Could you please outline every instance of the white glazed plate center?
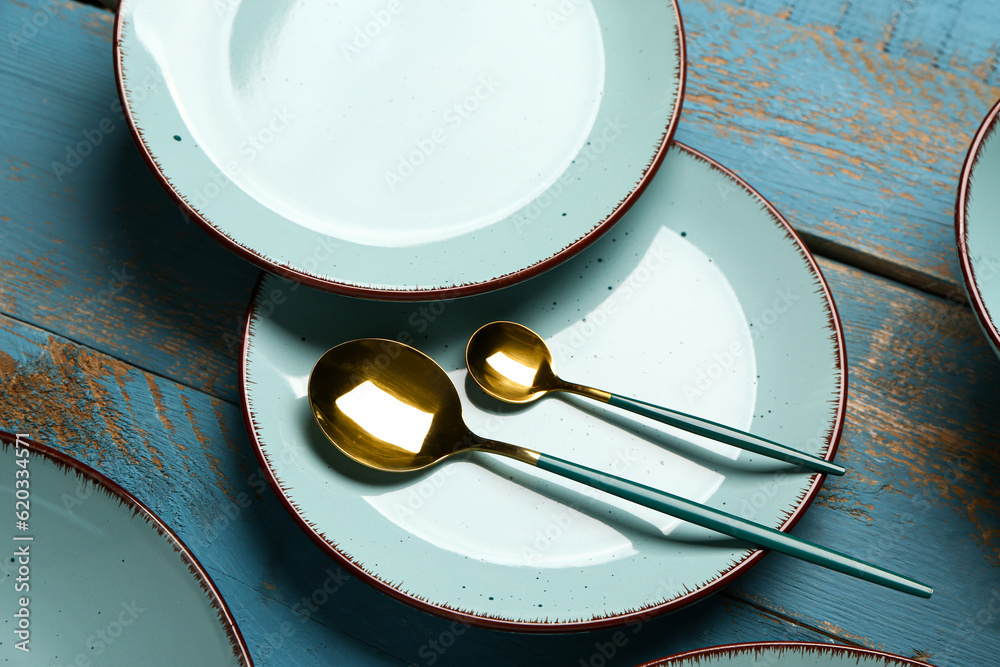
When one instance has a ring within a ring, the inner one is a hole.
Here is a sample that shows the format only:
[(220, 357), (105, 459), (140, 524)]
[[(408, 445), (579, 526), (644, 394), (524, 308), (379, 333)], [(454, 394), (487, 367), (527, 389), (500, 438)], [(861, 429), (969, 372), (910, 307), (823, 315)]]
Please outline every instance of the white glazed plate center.
[[(655, 364), (664, 381), (655, 383), (658, 401), (744, 429), (749, 428), (756, 399), (756, 370), (749, 324), (726, 277), (705, 254), (670, 229), (661, 228), (623, 284), (576, 322), (548, 339), (560, 375), (583, 382), (600, 382), (625, 394), (646, 384), (630, 380), (647, 368), (652, 345), (666, 362)], [(540, 472), (533, 473), (522, 465), (484, 456), (473, 462), (449, 462), (425, 479), (404, 488), (363, 496), (377, 511), (406, 532), (446, 550), (500, 565), (556, 568), (595, 565), (636, 554), (632, 539), (619, 530), (617, 517), (600, 517), (581, 512), (553, 497), (552, 486), (585, 493), (669, 535), (679, 521), (668, 516)], [(709, 500), (725, 476), (600, 416), (581, 412), (579, 405), (549, 396), (531, 407), (526, 415), (499, 416), (476, 406), (465, 391), (460, 391), (466, 423), (478, 434), (558, 455), (701, 502)], [(734, 460), (740, 451), (708, 439), (688, 435), (684, 438)], [(544, 495), (509, 477), (513, 473), (533, 475), (546, 491)], [(628, 308), (626, 302), (657, 295), (657, 309)], [(457, 388), (467, 387), (467, 372), (464, 368), (449, 372)], [(563, 424), (540, 436), (544, 424)], [(673, 289), (682, 283), (690, 289)]]
[[(589, 3), (574, 4), (572, 15), (552, 18), (557, 3), (532, 1), (411, 3), (399, 1), (275, 3), (264, 0), (243, 0), (227, 17), (228, 42), (224, 56), (206, 63), (188, 62), (196, 57), (173, 53), (167, 62), (177, 63), (172, 89), (193, 137), (231, 181), (269, 209), (298, 224), (331, 237), (372, 245), (403, 246), (460, 235), (500, 220), (529, 203), (556, 181), (584, 145), (600, 106), (604, 81), (604, 54), (598, 19)], [(168, 3), (152, 11), (173, 11)]]

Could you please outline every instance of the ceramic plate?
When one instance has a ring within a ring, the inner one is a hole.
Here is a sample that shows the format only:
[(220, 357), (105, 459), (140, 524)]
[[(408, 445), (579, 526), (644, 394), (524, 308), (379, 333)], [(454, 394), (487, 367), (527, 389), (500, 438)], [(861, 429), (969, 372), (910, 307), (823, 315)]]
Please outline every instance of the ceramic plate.
[(984, 120), (971, 145), (961, 176), (956, 213), (956, 229), (959, 254), (969, 299), (983, 328), (996, 350), (1000, 352), (1000, 282), (997, 278), (1000, 273), (1000, 100)]
[(627, 622), (637, 615), (676, 608), (712, 592), (746, 570), (762, 556), (735, 542), (517, 463), (477, 455), (417, 474), (375, 473), (349, 461), (326, 442), (311, 416), (305, 392), (311, 367), (328, 347), (359, 337), (391, 338), (415, 345), (440, 363), (459, 386), (468, 425), (480, 435), (519, 444), (668, 490), (775, 527), (789, 529), (817, 492), (821, 478), (712, 442), (701, 440), (569, 397), (550, 397), (526, 406), (508, 407), (492, 400), (472, 385), (463, 364), (467, 339), (482, 323), (503, 318), (533, 327), (553, 347), (556, 369), (566, 378), (728, 423), (832, 459), (845, 411), (843, 339), (827, 287), (809, 254), (774, 209), (733, 175), (687, 147), (671, 148), (656, 178), (625, 219), (577, 258), (521, 285), (477, 297), (417, 304), (364, 301), (320, 292), (272, 277), (262, 279), (250, 308), (244, 344), (242, 387), (249, 430), (271, 481), (303, 528), (354, 572), (396, 597), (465, 622), (526, 631), (575, 630)]
[(756, 667), (764, 665), (779, 667), (926, 667), (928, 663), (916, 661), (871, 650), (815, 643), (780, 643), (767, 643), (739, 644), (698, 650), (647, 663), (641, 667)]
[[(139, 501), (106, 477), (60, 451), (0, 431), (0, 497), (3, 507), (19, 514), (4, 521), (0, 533), (5, 551), (0, 563), (6, 591), (3, 597), (4, 636), (0, 644), (0, 655), (15, 663), (55, 665), (252, 665), (252, 661), (233, 617), (206, 572), (176, 535)], [(26, 521), (26, 529), (19, 529), (14, 519)]]
[(610, 0), (407, 3), (403, 0), (277, 3), (266, 0), (124, 0), (119, 8), (116, 32), (116, 65), (122, 102), (136, 141), (152, 169), (188, 215), (241, 255), (269, 270), (320, 288), (368, 298), (411, 300), (480, 293), (536, 275), (573, 255), (605, 233), (636, 200), (661, 161), (679, 114), (685, 70), (683, 28), (675, 0), (645, 0), (625, 4)]

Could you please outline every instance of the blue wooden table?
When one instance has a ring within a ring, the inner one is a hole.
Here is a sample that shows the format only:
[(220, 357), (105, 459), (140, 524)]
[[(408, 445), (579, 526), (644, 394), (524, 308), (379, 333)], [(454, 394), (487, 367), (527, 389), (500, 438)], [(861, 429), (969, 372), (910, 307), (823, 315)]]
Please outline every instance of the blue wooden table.
[(113, 13), (69, 0), (0, 0), (0, 430), (21, 432), (78, 457), (128, 489), (173, 527), (207, 569), (231, 607), (258, 665), (630, 665), (683, 650), (740, 641), (803, 640), (866, 646), (946, 666), (1000, 665), (1000, 418), (997, 400), (1000, 365), (965, 301), (954, 240), (953, 214), (959, 171), (973, 133), (1000, 92), (1000, 5), (993, 0), (687, 0), (682, 3), (689, 57), (687, 94), (676, 138), (715, 158), (749, 181), (789, 219), (818, 257), (843, 319), (848, 354), (849, 404), (838, 460), (851, 470), (843, 479), (829, 480), (793, 533), (881, 562), (907, 563), (907, 573), (936, 586), (932, 600), (910, 599), (774, 554), (723, 592), (677, 613), (614, 630), (555, 636), (524, 635), (466, 627), (411, 609), (344, 573), (302, 533), (262, 480), (244, 428), (236, 385), (242, 317), (259, 271), (227, 252), (178, 212), (141, 160), (122, 117), (112, 67)]

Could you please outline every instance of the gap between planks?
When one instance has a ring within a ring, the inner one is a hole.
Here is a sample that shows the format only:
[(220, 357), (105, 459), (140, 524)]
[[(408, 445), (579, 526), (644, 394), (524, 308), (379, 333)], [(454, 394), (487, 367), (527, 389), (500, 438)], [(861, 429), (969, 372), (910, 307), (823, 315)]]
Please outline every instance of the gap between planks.
[(968, 306), (968, 299), (963, 287), (942, 279), (930, 273), (900, 264), (846, 245), (838, 241), (801, 229), (795, 229), (796, 232), (814, 256), (835, 261), (871, 274), (885, 278), (925, 293), (946, 299), (950, 302)]
[(869, 649), (873, 648), (855, 640), (840, 636), (828, 630), (820, 628), (792, 617), (785, 613), (779, 612), (747, 597), (735, 593), (730, 590), (719, 592), (719, 596), (747, 606), (764, 616), (768, 616), (780, 622), (789, 624), (809, 631), (825, 637), (838, 644), (854, 646), (858, 648)]
[(169, 383), (177, 385), (219, 400), (234, 406), (239, 407), (238, 403), (205, 388), (196, 386), (149, 368), (105, 350), (96, 348), (71, 336), (68, 332), (64, 333), (53, 330), (38, 323), (29, 321), (7, 311), (0, 310), (0, 316), (6, 319), (32, 329), (46, 333), (51, 336), (67, 341), (78, 347), (98, 355), (112, 359), (141, 372), (155, 377)]
[(115, 12), (118, 4), (120, 0), (71, 0), (80, 4), (91, 6)]

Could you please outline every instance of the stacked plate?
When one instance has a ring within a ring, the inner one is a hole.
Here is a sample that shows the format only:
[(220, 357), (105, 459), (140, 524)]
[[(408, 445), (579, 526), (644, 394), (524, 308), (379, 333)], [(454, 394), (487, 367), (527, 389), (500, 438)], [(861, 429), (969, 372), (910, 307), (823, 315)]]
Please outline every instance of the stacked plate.
[(3, 654), (12, 662), (23, 655), (30, 664), (71, 665), (252, 665), (248, 650), (229, 610), (208, 575), (190, 551), (161, 520), (133, 496), (100, 473), (60, 451), (13, 434), (0, 432), (0, 459), (6, 478), (0, 485), (5, 506), (14, 508), (18, 520), (5, 521), (0, 534), (11, 548), (10, 562), (0, 563), (12, 600)]
[(120, 8), (117, 32), (119, 82), (130, 124), (150, 166), (188, 214), (237, 252), (266, 269), (322, 289), (378, 299), (426, 299), (483, 293), (536, 275), (575, 254), (606, 232), (638, 197), (662, 159), (677, 122), (684, 76), (684, 49), (677, 5), (648, 0), (622, 8), (610, 2), (433, 3), (432, 7), (410, 7), (401, 2), (296, 3), (125, 0)]
[(741, 667), (757, 667), (761, 665), (780, 667), (921, 667), (927, 664), (876, 651), (851, 647), (812, 643), (779, 642), (775, 643), (749, 643), (703, 649), (644, 664), (640, 667)]
[(972, 142), (961, 174), (956, 209), (956, 230), (960, 261), (968, 297), (983, 329), (996, 351), (1000, 354), (1000, 279), (1000, 210), (1000, 106), (999, 99), (984, 120)]
[(847, 395), (843, 336), (829, 290), (814, 260), (779, 212), (736, 175), (691, 148), (671, 142), (684, 90), (685, 56), (681, 19), (675, 2), (403, 3), (399, 2), (297, 3), (124, 0), (117, 24), (117, 65), (123, 101), (140, 150), (183, 210), (229, 247), (265, 269), (248, 312), (242, 362), (242, 387), (247, 425), (263, 468), (293, 517), (332, 557), (380, 590), (442, 616), (489, 627), (540, 632), (571, 631), (625, 623), (689, 604), (733, 581), (763, 557), (739, 543), (509, 463), (471, 457), (421, 473), (393, 476), (364, 469), (333, 450), (312, 420), (305, 390), (312, 365), (327, 348), (357, 337), (385, 337), (414, 345), (441, 363), (460, 389), (466, 419), (474, 431), (627, 476), (785, 531), (799, 520), (822, 480), (729, 447), (568, 400), (546, 399), (526, 409), (506, 409), (474, 388), (464, 369), (464, 345), (473, 330), (491, 320), (516, 320), (539, 332), (553, 348), (561, 375), (730, 424), (832, 460), (841, 431)]

